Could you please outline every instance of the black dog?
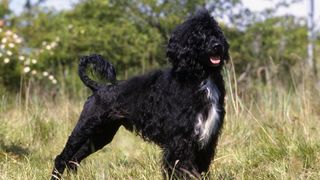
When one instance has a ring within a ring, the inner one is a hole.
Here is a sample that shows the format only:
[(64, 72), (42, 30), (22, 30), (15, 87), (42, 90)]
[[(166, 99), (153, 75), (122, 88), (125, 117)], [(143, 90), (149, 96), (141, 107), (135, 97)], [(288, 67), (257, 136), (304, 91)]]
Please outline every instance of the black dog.
[[(177, 27), (172, 34), (167, 47), (167, 56), (173, 68), (160, 70), (141, 76), (134, 77), (128, 80), (117, 82), (114, 67), (98, 55), (93, 55), (82, 58), (79, 67), (79, 74), (81, 79), (93, 92), (86, 102), (78, 122), (67, 142), (63, 151), (56, 158), (52, 175), (52, 179), (59, 179), (66, 167), (71, 170), (76, 170), (77, 165), (86, 157), (110, 143), (121, 124), (127, 129), (138, 133), (145, 140), (154, 142), (163, 149), (163, 166), (165, 170), (164, 174), (167, 178), (172, 175), (179, 178), (201, 178), (201, 173), (207, 172), (212, 161), (225, 114), (224, 105), (225, 88), (221, 72), (223, 65), (229, 58), (229, 46), (218, 24), (207, 10), (201, 10)], [(87, 64), (93, 64), (94, 70), (111, 81), (111, 85), (102, 85), (90, 79), (86, 74)]]

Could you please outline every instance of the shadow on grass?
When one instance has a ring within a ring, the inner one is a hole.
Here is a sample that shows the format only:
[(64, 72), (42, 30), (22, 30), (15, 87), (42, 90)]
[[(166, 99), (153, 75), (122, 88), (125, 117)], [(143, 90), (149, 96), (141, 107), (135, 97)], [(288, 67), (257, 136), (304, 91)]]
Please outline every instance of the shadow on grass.
[[(15, 144), (11, 143), (9, 145), (7, 144), (2, 140), (0, 140), (0, 153), (9, 154), (11, 156), (17, 157), (20, 158), (25, 156), (29, 154), (31, 152), (28, 149), (20, 145)], [(0, 157), (1, 159), (1, 155)]]

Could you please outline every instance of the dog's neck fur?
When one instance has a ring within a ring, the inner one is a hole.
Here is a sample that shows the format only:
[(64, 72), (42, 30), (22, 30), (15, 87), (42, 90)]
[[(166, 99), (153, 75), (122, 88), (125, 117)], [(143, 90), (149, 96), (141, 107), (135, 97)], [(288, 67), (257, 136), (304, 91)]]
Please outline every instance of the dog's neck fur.
[(203, 82), (208, 80), (209, 79), (212, 81), (216, 77), (220, 77), (221, 75), (221, 73), (222, 67), (217, 67), (214, 69), (197, 69), (189, 70), (191, 69), (185, 70), (187, 69), (183, 70), (182, 69), (178, 70), (174, 68), (172, 70), (173, 76), (177, 77), (180, 81), (194, 82), (203, 83)]
[(221, 99), (221, 94), (219, 90), (215, 84), (214, 83), (212, 77), (208, 77), (206, 80), (202, 81), (201, 85), (200, 86), (200, 90), (206, 92), (206, 97), (205, 97), (210, 103), (208, 109), (204, 111), (199, 112), (196, 118), (195, 133), (198, 138), (200, 148), (204, 148), (208, 143), (213, 135), (216, 133), (218, 133), (217, 130), (220, 123), (219, 120), (220, 119), (219, 114), (219, 110), (220, 112), (218, 105), (220, 97)]

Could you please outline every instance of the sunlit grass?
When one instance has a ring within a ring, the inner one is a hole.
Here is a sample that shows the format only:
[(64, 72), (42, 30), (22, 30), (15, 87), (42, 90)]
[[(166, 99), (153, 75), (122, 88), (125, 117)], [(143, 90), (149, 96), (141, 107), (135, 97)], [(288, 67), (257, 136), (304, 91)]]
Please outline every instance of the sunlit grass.
[[(226, 107), (227, 111), (224, 129), (218, 147), (217, 154), (211, 167), (209, 176), (213, 179), (320, 179), (320, 131), (319, 93), (303, 84), (291, 91), (267, 87), (260, 91), (255, 98), (240, 98), (235, 92), (233, 82), (226, 77), (228, 93)], [(76, 101), (63, 97), (58, 97), (53, 102), (45, 97), (38, 97), (30, 94), (28, 103), (17, 100), (10, 100), (6, 97), (2, 97), (0, 101), (0, 179), (49, 179), (54, 158), (62, 149), (68, 136), (76, 122), (82, 107), (85, 97)], [(82, 163), (77, 175), (64, 173), (65, 179), (161, 179), (161, 151), (157, 146), (143, 141), (135, 135), (121, 128), (115, 137), (112, 143), (88, 158)]]

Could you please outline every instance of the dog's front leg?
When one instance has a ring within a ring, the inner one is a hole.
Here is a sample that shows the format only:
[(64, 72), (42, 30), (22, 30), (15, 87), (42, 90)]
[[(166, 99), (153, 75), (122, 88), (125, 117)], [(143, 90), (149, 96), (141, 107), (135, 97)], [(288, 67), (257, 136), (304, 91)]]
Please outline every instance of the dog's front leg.
[(163, 161), (164, 175), (164, 179), (201, 179), (201, 176), (198, 169), (197, 165), (195, 161), (196, 155), (196, 147), (193, 147), (193, 145), (186, 142), (191, 142), (189, 141), (181, 140), (181, 142), (172, 144), (174, 146), (172, 147), (166, 148), (164, 151)]
[(96, 127), (100, 125), (96, 120), (98, 118), (94, 118), (84, 119), (86, 117), (81, 117), (77, 125), (69, 137), (67, 142), (62, 152), (56, 157), (53, 170), (51, 179), (54, 180), (60, 179), (66, 167), (66, 165), (72, 158), (81, 147), (84, 143), (85, 144), (89, 137), (93, 134)]

